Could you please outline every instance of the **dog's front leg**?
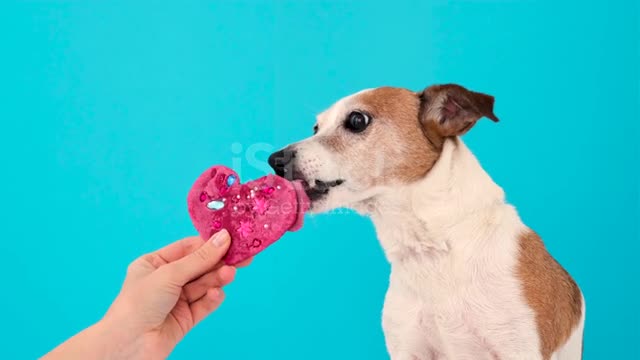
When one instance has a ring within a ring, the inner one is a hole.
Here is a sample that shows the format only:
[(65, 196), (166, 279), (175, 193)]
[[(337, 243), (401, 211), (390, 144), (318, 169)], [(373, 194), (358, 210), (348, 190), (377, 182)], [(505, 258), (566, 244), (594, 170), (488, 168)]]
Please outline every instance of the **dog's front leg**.
[(434, 338), (434, 329), (429, 329), (425, 327), (424, 306), (416, 299), (404, 292), (394, 289), (390, 286), (385, 298), (382, 320), (382, 324), (385, 337), (386, 344), (391, 360), (447, 360), (439, 350), (439, 343), (438, 339)]

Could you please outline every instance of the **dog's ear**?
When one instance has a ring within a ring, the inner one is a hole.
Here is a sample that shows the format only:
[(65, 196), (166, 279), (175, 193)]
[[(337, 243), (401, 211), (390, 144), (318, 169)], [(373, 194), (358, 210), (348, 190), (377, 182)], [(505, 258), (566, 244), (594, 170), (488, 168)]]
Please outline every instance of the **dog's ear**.
[(436, 85), (428, 87), (420, 94), (421, 104), (421, 118), (420, 120), (425, 128), (436, 131), (441, 137), (457, 136), (462, 135), (468, 131), (480, 118), (484, 116), (496, 122), (500, 121), (493, 113), (494, 98), (492, 96), (471, 91), (461, 86), (453, 84), (447, 84), (445, 85)]

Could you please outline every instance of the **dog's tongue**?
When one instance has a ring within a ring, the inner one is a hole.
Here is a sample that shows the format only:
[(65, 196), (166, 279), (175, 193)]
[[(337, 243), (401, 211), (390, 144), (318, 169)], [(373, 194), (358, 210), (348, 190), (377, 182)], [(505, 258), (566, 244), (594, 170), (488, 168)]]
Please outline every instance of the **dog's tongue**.
[(227, 264), (234, 265), (260, 252), (280, 238), (288, 231), (297, 231), (302, 227), (304, 214), (309, 208), (310, 201), (305, 192), (301, 183), (297, 181), (292, 182), (276, 175), (270, 175), (242, 184), (234, 170), (221, 166), (215, 166), (205, 171), (196, 181), (188, 194), (188, 208), (193, 222), (200, 235), (206, 239), (216, 232), (226, 228), (231, 237), (231, 244), (224, 260)]

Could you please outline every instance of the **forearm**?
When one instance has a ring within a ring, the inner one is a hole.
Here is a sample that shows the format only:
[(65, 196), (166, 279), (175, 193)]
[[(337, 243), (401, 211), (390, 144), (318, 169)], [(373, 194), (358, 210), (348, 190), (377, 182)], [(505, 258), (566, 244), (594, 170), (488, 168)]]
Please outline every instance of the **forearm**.
[(125, 331), (120, 331), (112, 326), (108, 326), (105, 322), (101, 321), (82, 331), (57, 347), (49, 353), (45, 355), (42, 359), (47, 360), (70, 359), (87, 359), (106, 360), (129, 359), (139, 359), (144, 358), (142, 343), (144, 339), (128, 336)]

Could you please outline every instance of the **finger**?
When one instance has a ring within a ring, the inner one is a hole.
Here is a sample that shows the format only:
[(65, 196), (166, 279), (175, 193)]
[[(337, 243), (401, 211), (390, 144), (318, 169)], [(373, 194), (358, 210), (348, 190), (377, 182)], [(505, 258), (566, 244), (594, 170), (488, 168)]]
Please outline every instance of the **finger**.
[[(232, 266), (233, 266), (236, 268), (240, 268), (248, 266), (252, 261), (253, 259), (253, 257), (250, 258), (245, 260)], [(226, 265), (224, 261), (220, 261), (219, 263), (214, 266), (214, 269), (217, 269), (221, 267)]]
[(248, 266), (252, 261), (253, 259), (253, 257), (250, 258), (245, 260), (233, 266), (237, 267), (235, 268), (240, 268)]
[(169, 276), (169, 280), (174, 282), (183, 287), (185, 284), (211, 270), (222, 258), (227, 252), (230, 242), (229, 233), (225, 230), (221, 230), (213, 235), (211, 238), (196, 250), (188, 255), (176, 261), (164, 266), (158, 271)]
[(190, 308), (194, 325), (200, 322), (207, 316), (217, 309), (224, 300), (225, 295), (222, 289), (218, 288), (210, 288), (202, 298), (191, 304)]
[[(253, 257), (250, 258), (245, 260), (232, 266), (233, 266), (236, 268), (240, 268), (248, 266), (252, 261), (253, 259)], [(225, 265), (224, 261), (220, 261), (219, 263), (215, 265), (213, 269), (217, 269), (220, 268)]]
[(235, 276), (236, 270), (233, 266), (224, 266), (219, 269), (206, 273), (199, 278), (189, 283), (183, 287), (183, 293), (187, 302), (191, 303), (201, 298), (206, 294), (207, 290), (216, 287), (222, 287), (232, 282)]
[(204, 241), (201, 237), (193, 236), (179, 240), (149, 254), (144, 255), (142, 258), (151, 264), (156, 268), (178, 260), (191, 253), (203, 245)]

